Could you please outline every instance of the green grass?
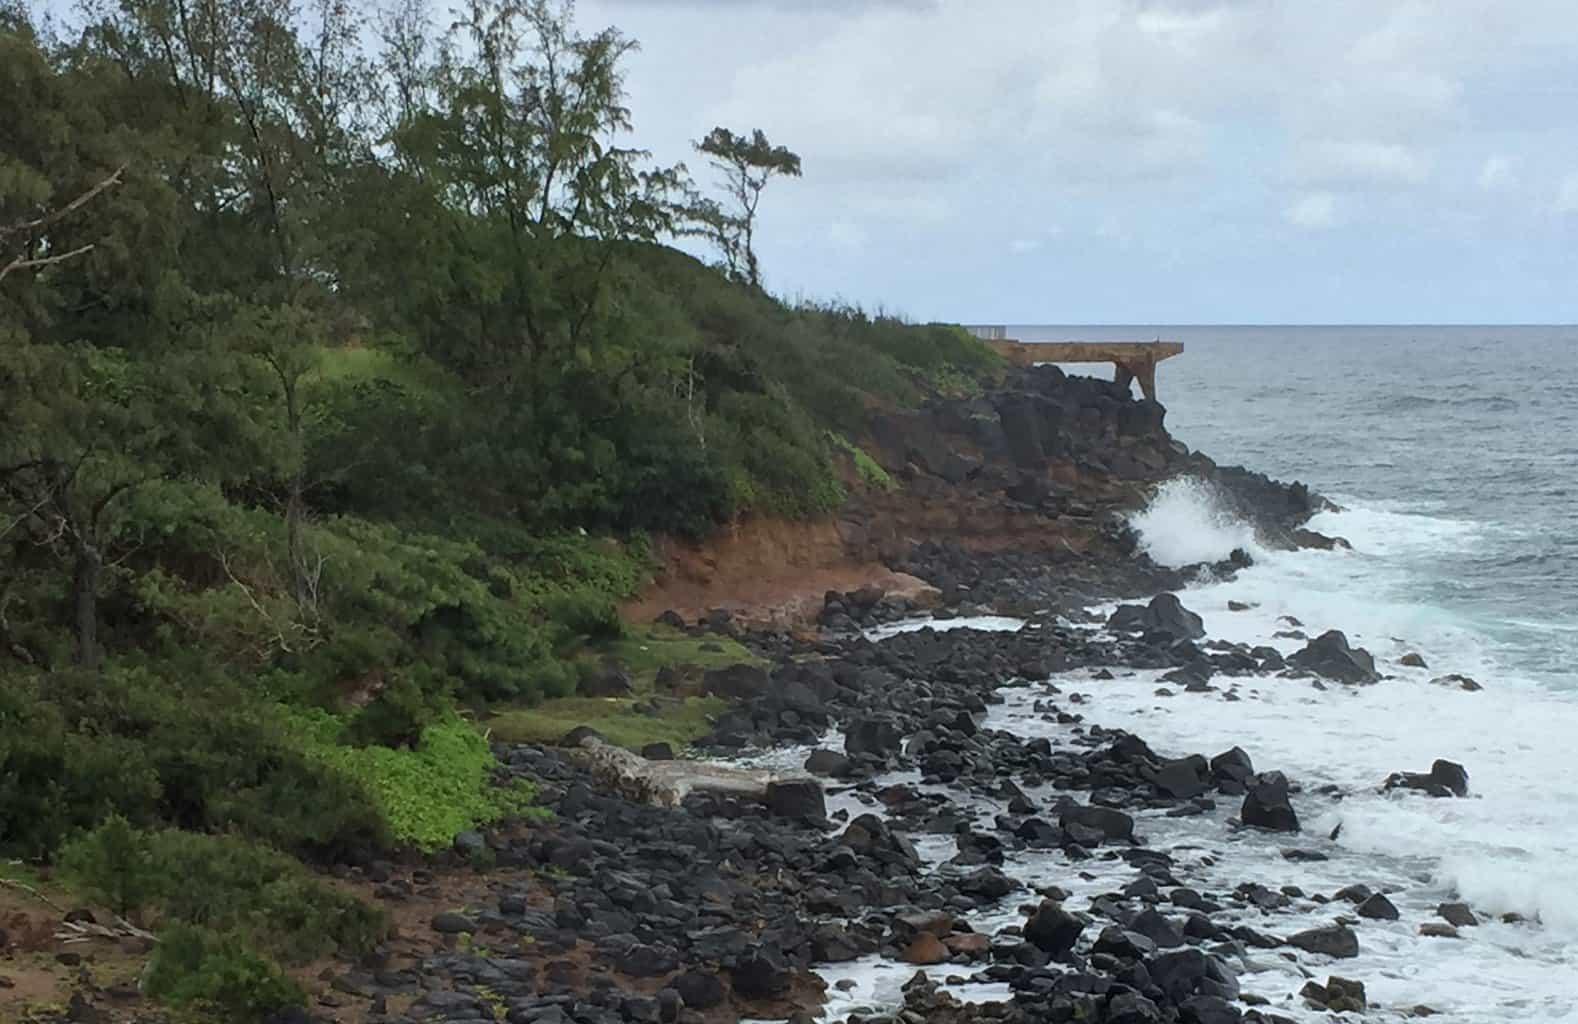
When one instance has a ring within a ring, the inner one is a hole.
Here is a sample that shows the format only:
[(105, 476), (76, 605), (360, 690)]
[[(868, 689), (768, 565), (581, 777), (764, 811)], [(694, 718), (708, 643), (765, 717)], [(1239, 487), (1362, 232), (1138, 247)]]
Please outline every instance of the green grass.
[(693, 697), (664, 704), (657, 716), (632, 711), (635, 700), (628, 698), (575, 698), (551, 699), (536, 707), (504, 711), (489, 720), (488, 727), (501, 741), (521, 743), (554, 744), (574, 728), (584, 725), (595, 729), (611, 743), (635, 750), (649, 743), (666, 742), (679, 749), (692, 743), (709, 731), (711, 718), (724, 710), (726, 703), (718, 698)]
[(712, 636), (694, 637), (666, 626), (655, 625), (631, 629), (623, 636), (609, 644), (587, 652), (583, 656), (598, 660), (611, 658), (622, 664), (630, 675), (638, 693), (650, 688), (658, 672), (665, 667), (678, 668), (688, 666), (703, 670), (721, 668), (743, 663), (761, 666), (767, 664), (736, 641), (726, 637)]
[(709, 731), (712, 718), (726, 709), (726, 701), (703, 697), (661, 698), (657, 715), (632, 710), (637, 703), (645, 703), (652, 695), (656, 676), (665, 666), (698, 678), (703, 671), (745, 663), (761, 666), (767, 664), (736, 641), (723, 637), (694, 637), (668, 627), (653, 626), (630, 630), (614, 641), (583, 651), (579, 658), (589, 666), (610, 659), (622, 665), (631, 678), (633, 694), (629, 697), (611, 698), (568, 697), (548, 700), (534, 706), (503, 709), (486, 723), (494, 735), (507, 742), (553, 744), (577, 726), (591, 726), (611, 742), (634, 750), (653, 742), (668, 742), (678, 749), (689, 745)]

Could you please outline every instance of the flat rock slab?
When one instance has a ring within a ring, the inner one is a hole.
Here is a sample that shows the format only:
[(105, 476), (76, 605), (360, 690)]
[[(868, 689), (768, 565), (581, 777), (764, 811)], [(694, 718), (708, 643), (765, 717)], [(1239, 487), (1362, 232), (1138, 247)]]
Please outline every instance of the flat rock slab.
[(676, 807), (692, 792), (714, 793), (761, 802), (766, 802), (769, 784), (792, 781), (816, 783), (812, 777), (803, 773), (773, 771), (686, 760), (653, 761), (593, 736), (586, 736), (571, 751), (571, 755), (585, 765), (599, 784), (610, 791), (631, 800), (666, 807)]

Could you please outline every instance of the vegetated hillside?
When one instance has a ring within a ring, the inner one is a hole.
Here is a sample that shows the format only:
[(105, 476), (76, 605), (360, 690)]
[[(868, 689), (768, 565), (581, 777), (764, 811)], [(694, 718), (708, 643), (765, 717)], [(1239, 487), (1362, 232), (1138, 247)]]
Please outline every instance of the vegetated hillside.
[[(361, 859), (395, 847), (444, 848), (461, 828), (521, 811), (530, 794), (490, 786), (491, 754), (463, 711), (574, 693), (582, 651), (621, 634), (614, 606), (645, 578), (648, 530), (698, 537), (740, 515), (816, 516), (842, 500), (836, 465), (872, 407), (906, 407), (933, 389), (961, 391), (997, 369), (994, 357), (957, 327), (913, 326), (844, 309), (791, 308), (659, 243), (683, 226), (687, 181), (616, 143), (627, 122), (617, 63), (627, 47), (615, 32), (582, 36), (555, 5), (473, 3), (456, 31), (486, 37), (509, 17), (529, 19), (537, 44), (439, 50), (416, 20), (393, 27), (377, 60), (364, 60), (348, 15), (336, 6), (307, 33), (287, 2), (207, 5), (190, 19), (160, 0), (98, 7), (72, 36), (45, 41), (9, 6), (0, 15), (0, 795), (0, 856), (65, 864), (83, 891), (180, 937), (160, 945), (162, 990), (176, 1001), (223, 1001), (238, 1019), (292, 995), (270, 959), (311, 931), (314, 951), (365, 947), (376, 924), (318, 889), (296, 860)], [(213, 914), (231, 889), (271, 893), (257, 913)], [(575, 73), (548, 85), (533, 78), (548, 52)], [(258, 981), (245, 997), (221, 988), (238, 974)]]

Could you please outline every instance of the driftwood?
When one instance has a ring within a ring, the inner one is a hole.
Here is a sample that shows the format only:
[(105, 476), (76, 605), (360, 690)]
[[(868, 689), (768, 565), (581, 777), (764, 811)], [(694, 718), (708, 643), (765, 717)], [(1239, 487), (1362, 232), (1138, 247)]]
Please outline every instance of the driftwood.
[[(56, 927), (54, 938), (64, 943), (75, 943), (97, 939), (138, 938), (156, 942), (156, 935), (133, 925), (117, 915), (114, 919), (113, 927), (89, 921), (78, 921), (62, 920)], [(0, 878), (0, 886), (22, 892), (56, 912), (65, 915), (66, 911), (57, 903), (30, 885), (16, 880)]]
[(634, 801), (667, 807), (677, 806), (692, 792), (716, 793), (755, 801), (765, 801), (769, 784), (810, 778), (806, 775), (680, 760), (652, 761), (593, 736), (586, 736), (571, 751), (572, 756), (587, 767), (598, 784), (609, 791)]

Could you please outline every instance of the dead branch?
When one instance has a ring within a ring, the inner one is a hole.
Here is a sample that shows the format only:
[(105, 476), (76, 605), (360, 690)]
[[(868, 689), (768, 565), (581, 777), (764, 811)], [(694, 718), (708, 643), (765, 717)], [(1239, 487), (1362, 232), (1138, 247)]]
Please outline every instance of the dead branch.
[(51, 256), (28, 259), (18, 256), (4, 266), (0, 266), (0, 282), (12, 272), (18, 270), (31, 270), (63, 262), (92, 250), (95, 246), (90, 243), (65, 253)]
[(0, 887), (10, 888), (19, 891), (38, 900), (50, 908), (62, 914), (66, 913), (65, 909), (61, 907), (52, 900), (33, 887), (22, 882), (10, 879), (0, 878)]
[[(15, 234), (29, 233), (48, 226), (64, 218), (82, 207), (108, 188), (121, 183), (121, 177), (127, 165), (123, 163), (115, 171), (64, 206), (53, 211), (47, 212), (34, 219), (10, 225), (0, 225), (0, 240)], [(58, 258), (63, 259), (73, 254), (66, 254)]]

